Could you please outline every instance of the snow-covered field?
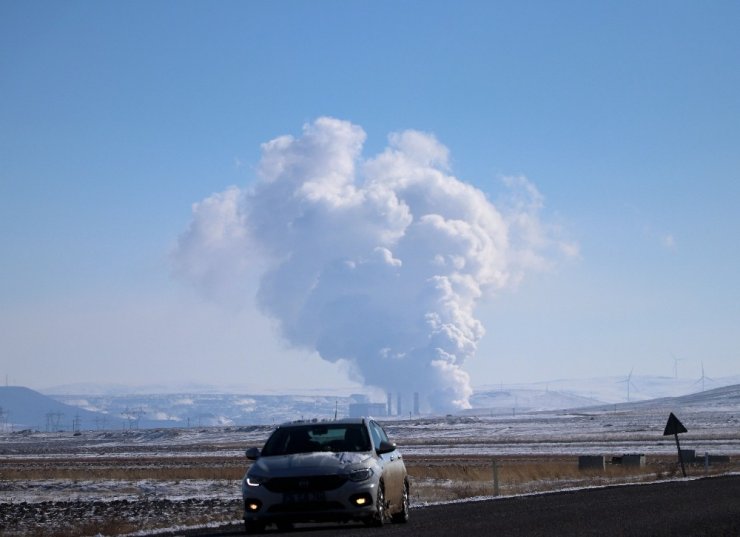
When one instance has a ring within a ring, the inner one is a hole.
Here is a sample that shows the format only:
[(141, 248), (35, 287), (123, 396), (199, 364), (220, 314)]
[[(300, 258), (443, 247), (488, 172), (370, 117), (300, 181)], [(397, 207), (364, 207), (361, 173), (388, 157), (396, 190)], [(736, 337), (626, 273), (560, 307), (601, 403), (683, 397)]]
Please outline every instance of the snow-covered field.
[[(247, 465), (244, 448), (263, 444), (273, 425), (256, 426), (137, 430), (70, 432), (0, 432), (0, 535), (70, 535), (121, 534), (146, 528), (240, 521), (239, 480)], [(635, 452), (670, 460), (677, 453), (674, 438), (662, 436), (669, 413), (674, 412), (689, 431), (680, 437), (682, 449), (731, 457), (722, 471), (737, 471), (740, 454), (740, 387), (734, 386), (675, 399), (671, 398), (623, 405), (605, 405), (575, 410), (501, 414), (482, 410), (477, 414), (383, 421), (390, 436), (399, 444), (409, 463), (434, 458), (436, 464), (456, 464), (474, 458), (530, 457), (542, 461), (576, 457), (581, 454), (599, 454), (611, 457)], [(415, 496), (417, 503), (425, 500)]]

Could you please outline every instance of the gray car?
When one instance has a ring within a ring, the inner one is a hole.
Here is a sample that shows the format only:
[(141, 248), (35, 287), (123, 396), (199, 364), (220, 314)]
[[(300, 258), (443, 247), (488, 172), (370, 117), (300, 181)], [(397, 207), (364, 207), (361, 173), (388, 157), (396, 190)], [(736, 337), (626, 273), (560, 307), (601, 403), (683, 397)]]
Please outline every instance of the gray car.
[(378, 423), (369, 418), (358, 418), (321, 422), (297, 422), (280, 425), (270, 436), (262, 449), (251, 448), (246, 451), (247, 458), (254, 461), (243, 479), (244, 520), (247, 533), (262, 532), (267, 524), (274, 523), (281, 529), (289, 529), (294, 522), (358, 521), (378, 527), (388, 521), (406, 523), (409, 516), (409, 482), (402, 456)]

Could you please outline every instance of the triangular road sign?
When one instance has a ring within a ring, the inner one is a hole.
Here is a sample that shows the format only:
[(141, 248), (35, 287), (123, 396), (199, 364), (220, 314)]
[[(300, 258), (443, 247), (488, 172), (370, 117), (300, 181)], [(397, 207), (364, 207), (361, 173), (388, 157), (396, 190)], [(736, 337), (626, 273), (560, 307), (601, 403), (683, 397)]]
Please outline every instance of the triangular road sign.
[(687, 432), (687, 430), (684, 426), (673, 413), (670, 413), (663, 435), (666, 436), (670, 435), (674, 435)]

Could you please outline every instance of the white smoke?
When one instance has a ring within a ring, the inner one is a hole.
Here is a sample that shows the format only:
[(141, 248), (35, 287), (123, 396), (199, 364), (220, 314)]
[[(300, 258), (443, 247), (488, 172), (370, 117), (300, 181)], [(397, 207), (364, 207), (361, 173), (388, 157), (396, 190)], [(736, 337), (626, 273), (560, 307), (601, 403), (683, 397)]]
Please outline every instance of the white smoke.
[(554, 250), (574, 248), (557, 241), (539, 218), (544, 201), (535, 187), (522, 177), (505, 180), (512, 193), (497, 209), (481, 191), (449, 174), (448, 150), (431, 135), (411, 130), (390, 135), (388, 148), (374, 158), (362, 159), (365, 131), (349, 122), (324, 117), (304, 126), (301, 137), (283, 136), (263, 144), (259, 179), (251, 189), (230, 188), (193, 206), (193, 220), (173, 253), (177, 273), (209, 288), (234, 286), (250, 267), (259, 266), (262, 274), (257, 297), (261, 311), (278, 321), (282, 334), (291, 345), (317, 351), (324, 360), (349, 362), (351, 374), (364, 382), (391, 392), (420, 393), (431, 410), (444, 411), (469, 407), (470, 379), (462, 365), (474, 355), (485, 330), (474, 314), (477, 301), (497, 290), (515, 284), (527, 269), (545, 267)]

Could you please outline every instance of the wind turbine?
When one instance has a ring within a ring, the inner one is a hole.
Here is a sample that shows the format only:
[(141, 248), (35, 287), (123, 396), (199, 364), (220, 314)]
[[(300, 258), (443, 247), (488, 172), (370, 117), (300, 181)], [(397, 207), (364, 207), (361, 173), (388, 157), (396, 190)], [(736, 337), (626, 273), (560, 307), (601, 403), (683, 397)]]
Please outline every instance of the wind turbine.
[(674, 363), (674, 378), (677, 379), (678, 377), (678, 363), (684, 359), (678, 358), (677, 359), (673, 353), (671, 353)]
[(630, 399), (630, 385), (631, 385), (636, 388), (635, 384), (631, 380), (634, 368), (631, 368), (629, 375), (623, 380), (619, 382), (623, 382), (626, 384), (627, 394), (627, 400), (629, 403)]
[(702, 359), (701, 365), (701, 369), (702, 373), (701, 378), (694, 384), (698, 384), (700, 381), (702, 385), (702, 392), (705, 391), (705, 380), (708, 380), (713, 381), (713, 379), (709, 377), (705, 376), (704, 365)]

